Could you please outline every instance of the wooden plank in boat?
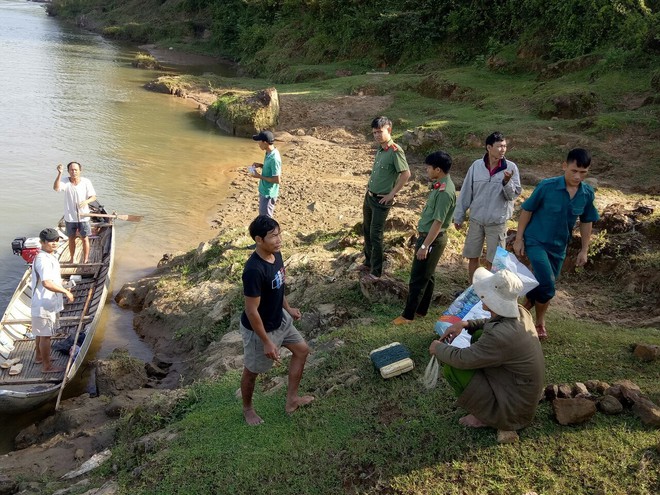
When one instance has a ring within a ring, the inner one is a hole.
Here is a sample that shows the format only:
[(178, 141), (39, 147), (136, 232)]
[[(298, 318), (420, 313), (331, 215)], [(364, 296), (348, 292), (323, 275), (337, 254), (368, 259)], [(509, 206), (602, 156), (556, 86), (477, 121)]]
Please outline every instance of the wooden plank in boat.
[(62, 276), (71, 275), (90, 275), (95, 278), (102, 265), (101, 266), (87, 265), (81, 265), (77, 266), (62, 266), (60, 272)]
[(16, 380), (8, 381), (4, 382), (0, 380), (0, 384), (7, 385), (24, 385), (44, 383), (59, 383), (63, 380), (61, 378), (57, 379), (58, 378), (52, 379), (30, 378), (32, 379)]
[[(12, 319), (10, 320), (1, 320), (0, 324), (4, 325), (21, 324), (30, 324), (32, 319)], [(80, 321), (80, 317), (71, 316), (59, 317), (59, 322), (67, 322), (72, 321), (76, 322)], [(83, 321), (88, 321), (94, 318), (92, 316), (85, 316)]]
[(105, 264), (105, 263), (100, 262), (94, 263), (75, 263), (65, 262), (60, 264), (61, 269), (62, 268), (77, 267), (92, 267), (101, 266)]
[[(49, 383), (53, 380), (60, 381), (62, 380), (63, 373), (47, 374), (41, 373), (42, 365), (34, 362), (35, 352), (34, 340), (21, 340), (15, 342), (15, 346), (11, 354), (11, 358), (19, 358), (21, 363), (25, 364), (20, 374), (12, 376), (8, 375), (8, 370), (1, 370), (0, 375), (0, 385), (12, 385), (20, 381), (30, 380), (33, 383)], [(54, 350), (51, 354), (51, 359), (54, 366), (62, 368), (65, 366), (68, 359), (68, 355)]]

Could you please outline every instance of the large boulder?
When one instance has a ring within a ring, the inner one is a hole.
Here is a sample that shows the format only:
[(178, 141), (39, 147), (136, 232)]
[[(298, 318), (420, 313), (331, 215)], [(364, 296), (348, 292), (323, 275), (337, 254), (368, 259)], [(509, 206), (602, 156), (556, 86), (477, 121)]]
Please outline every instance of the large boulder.
[(241, 91), (228, 91), (218, 96), (217, 101), (207, 108), (205, 117), (216, 124), (219, 128), (231, 135), (242, 137), (249, 137), (265, 129), (274, 129), (278, 124), (280, 107), (278, 93), (275, 88), (268, 88), (257, 92)]
[(416, 152), (426, 150), (446, 144), (446, 139), (442, 132), (438, 129), (427, 129), (421, 126), (415, 128), (412, 130), (406, 130), (400, 140), (402, 147), (406, 150)]
[(544, 118), (550, 118), (554, 117), (566, 119), (570, 119), (581, 118), (592, 114), (596, 111), (599, 99), (594, 92), (578, 91), (568, 93), (559, 95), (553, 95), (542, 101), (539, 110), (539, 115)]
[(653, 361), (657, 360), (660, 356), (660, 346), (656, 345), (639, 343), (634, 347), (633, 355), (642, 361), (647, 362)]
[(129, 355), (128, 351), (124, 349), (116, 349), (104, 360), (98, 360), (96, 363), (96, 383), (99, 395), (115, 396), (124, 391), (132, 390), (141, 388), (148, 383), (148, 378), (144, 362)]
[(151, 290), (155, 287), (158, 281), (158, 277), (147, 277), (135, 282), (126, 283), (115, 296), (115, 302), (122, 308), (126, 309), (130, 308), (134, 311), (139, 311), (143, 309), (147, 303), (147, 296)]
[(618, 414), (623, 411), (623, 405), (614, 397), (610, 395), (606, 395), (599, 398), (597, 402), (597, 408), (602, 412), (609, 415)]
[(599, 55), (590, 54), (572, 59), (562, 60), (550, 64), (541, 70), (538, 78), (544, 80), (554, 79), (566, 74), (579, 71), (596, 64), (601, 60), (601, 56)]
[(561, 425), (565, 425), (580, 424), (590, 420), (597, 411), (595, 403), (585, 398), (557, 398), (551, 403), (557, 420)]
[(239, 369), (243, 367), (243, 340), (240, 331), (232, 331), (225, 334), (219, 341), (211, 343), (208, 347), (206, 353), (206, 360), (201, 371), (202, 376), (210, 378), (216, 378), (233, 369)]
[(420, 94), (427, 97), (442, 100), (452, 100), (463, 101), (471, 99), (474, 94), (474, 89), (460, 86), (456, 83), (448, 80), (438, 73), (432, 73), (422, 80), (419, 84), (417, 89)]
[(649, 426), (660, 427), (660, 407), (647, 398), (638, 398), (632, 408), (632, 410), (641, 420), (644, 424)]

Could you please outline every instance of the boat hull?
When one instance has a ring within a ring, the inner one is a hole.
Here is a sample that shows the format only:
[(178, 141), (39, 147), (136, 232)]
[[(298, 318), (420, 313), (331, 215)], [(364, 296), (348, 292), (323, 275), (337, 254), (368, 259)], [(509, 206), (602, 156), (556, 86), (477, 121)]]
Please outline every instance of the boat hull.
[[(90, 239), (90, 263), (81, 264), (79, 257), (83, 247), (77, 239), (76, 259), (70, 260), (67, 240), (59, 245), (56, 252), (62, 267), (62, 276), (65, 280), (74, 275), (80, 275), (80, 282), (72, 289), (75, 299), (73, 303), (66, 305), (60, 316), (60, 331), (73, 338), (79, 326), (84, 338), (64, 380), (64, 372), (50, 376), (41, 372), (41, 365), (34, 362), (34, 341), (30, 333), (31, 265), (27, 268), (3, 316), (0, 329), (0, 359), (19, 358), (24, 365), (23, 370), (18, 376), (10, 377), (5, 369), (0, 374), (0, 413), (10, 413), (31, 410), (56, 398), (63, 383), (69, 383), (78, 373), (91, 346), (110, 287), (115, 245), (114, 223), (97, 223)], [(54, 365), (64, 368), (68, 360), (68, 354), (53, 350), (51, 354)], [(86, 314), (82, 314), (85, 302), (91, 290), (90, 302)], [(54, 346), (65, 337), (51, 339)]]

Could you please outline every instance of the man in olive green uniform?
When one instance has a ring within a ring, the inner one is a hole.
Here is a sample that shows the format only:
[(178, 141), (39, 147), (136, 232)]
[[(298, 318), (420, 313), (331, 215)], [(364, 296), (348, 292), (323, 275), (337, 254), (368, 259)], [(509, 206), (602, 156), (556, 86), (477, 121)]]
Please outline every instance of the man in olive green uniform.
[(448, 154), (442, 151), (437, 151), (427, 156), (425, 160), (428, 176), (431, 182), (430, 187), (430, 192), (418, 223), (418, 234), (409, 285), (409, 293), (403, 315), (396, 318), (393, 323), (398, 325), (412, 322), (416, 314), (423, 317), (427, 314), (431, 301), (434, 289), (435, 270), (447, 244), (446, 230), (451, 224), (456, 204), (456, 196), (455, 187), (449, 175), (452, 159)]
[(369, 277), (376, 279), (382, 275), (383, 255), (383, 237), (385, 221), (396, 195), (408, 180), (411, 174), (403, 150), (394, 143), (391, 137), (392, 123), (387, 117), (382, 116), (374, 119), (371, 124), (374, 138), (379, 144), (364, 200), (363, 211), (363, 222), (365, 265), (370, 271)]

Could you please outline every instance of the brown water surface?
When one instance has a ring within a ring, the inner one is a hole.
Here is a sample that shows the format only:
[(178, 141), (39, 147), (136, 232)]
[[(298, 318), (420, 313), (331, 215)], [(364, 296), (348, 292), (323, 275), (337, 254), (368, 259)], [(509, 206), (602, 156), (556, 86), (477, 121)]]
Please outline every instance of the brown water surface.
[[(42, 228), (55, 225), (63, 213), (63, 195), (52, 190), (57, 164), (76, 160), (83, 165), (83, 175), (92, 180), (100, 202), (118, 213), (145, 215), (141, 223), (118, 223), (113, 294), (127, 282), (148, 274), (164, 253), (191, 249), (214, 235), (209, 223), (226, 192), (230, 177), (238, 169), (261, 158), (262, 153), (252, 140), (224, 136), (200, 118), (195, 106), (180, 99), (146, 91), (141, 85), (157, 76), (157, 72), (134, 69), (130, 65), (136, 49), (117, 45), (98, 36), (63, 25), (46, 15), (42, 5), (30, 2), (2, 0), (0, 4), (0, 168), (4, 181), (0, 214), (0, 311), (5, 308), (25, 267), (20, 258), (11, 254), (11, 239), (21, 236), (36, 236)], [(105, 357), (115, 348), (126, 348), (133, 355), (144, 360), (151, 360), (151, 350), (137, 337), (132, 327), (133, 312), (121, 310), (110, 297), (88, 359)], [(0, 453), (11, 448), (11, 440), (18, 430), (43, 415), (43, 411), (8, 420), (0, 410)], [(65, 395), (80, 394), (85, 388), (85, 376), (66, 390)], [(229, 66), (198, 68), (227, 74)]]

